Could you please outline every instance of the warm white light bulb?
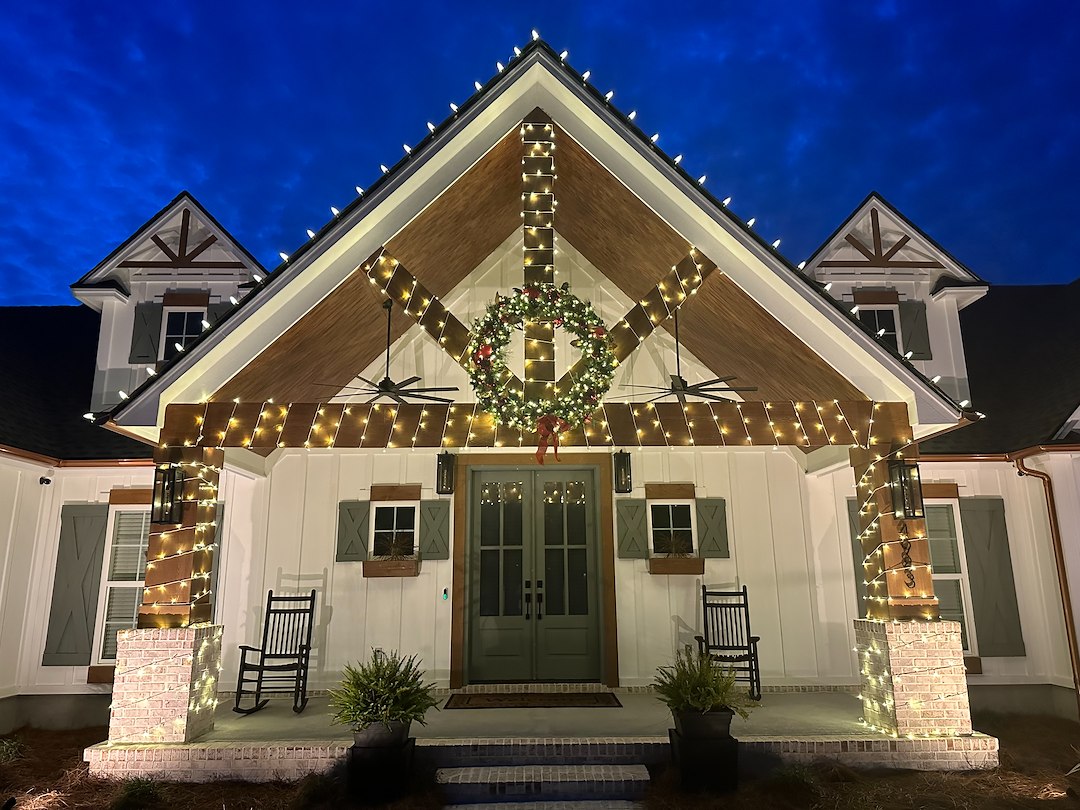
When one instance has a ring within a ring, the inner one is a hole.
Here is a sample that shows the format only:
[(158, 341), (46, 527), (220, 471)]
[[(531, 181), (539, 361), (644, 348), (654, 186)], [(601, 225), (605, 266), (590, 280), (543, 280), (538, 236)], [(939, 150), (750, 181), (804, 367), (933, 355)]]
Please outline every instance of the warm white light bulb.
[(682, 154), (680, 154), (675, 156), (673, 160), (674, 164), (677, 165), (681, 163), (683, 157)]
[(606, 101), (610, 102), (614, 95), (614, 91), (612, 90), (606, 93), (604, 97)]
[(234, 306), (238, 304), (238, 299), (234, 296), (230, 296), (229, 299), (230, 303)]
[(776, 239), (772, 244), (772, 249), (777, 249), (782, 241), (780, 239)]
[(434, 133), (436, 128), (434, 124), (431, 122), (427, 122), (427, 127), (429, 130), (429, 132)]
[(315, 236), (314, 230), (308, 229), (306, 231), (309, 239), (313, 239)]
[(960, 407), (964, 408), (968, 407), (971, 403), (970, 400), (966, 399), (964, 400), (963, 400), (959, 403)]
[(533, 41), (539, 40), (540, 39), (540, 35), (536, 29), (532, 29), (531, 34)]
[(407, 144), (402, 144), (403, 148), (406, 154), (411, 155), (412, 151), (411, 147)]
[(289, 257), (286, 253), (282, 252), (279, 252), (279, 256), (282, 261), (288, 261)]
[(481, 91), (483, 87), (479, 81), (474, 81), (474, 86), (477, 92)]
[(703, 185), (707, 179), (707, 175), (703, 175), (698, 178), (697, 183), (698, 181), (699, 185)]
[(805, 268), (806, 263), (805, 261), (798, 263), (798, 269), (800, 270), (804, 270)]
[(364, 191), (364, 189), (363, 188), (359, 186), (355, 186), (355, 188), (357, 195), (363, 195)]
[(651, 142), (655, 144), (658, 141), (659, 137), (659, 133), (654, 133), (650, 138)]
[(500, 62), (502, 61), (498, 61), (497, 60), (496, 65), (498, 72), (502, 73), (504, 69), (504, 65)]
[(88, 420), (93, 420), (94, 418), (94, 413), (90, 412), (83, 414), (83, 418), (87, 419)]
[(591, 70), (586, 70), (582, 75), (583, 82), (584, 81), (588, 81), (591, 74)]
[(126, 401), (129, 397), (129, 395), (124, 391), (119, 389), (118, 393), (121, 399)]
[(559, 54), (561, 61), (565, 61), (568, 55), (568, 50), (564, 50)]
[(449, 105), (451, 109), (454, 113), (458, 112), (458, 107), (455, 103), (451, 102), (450, 101)]
[(636, 117), (637, 113), (636, 110), (632, 110), (627, 116), (630, 121), (633, 121)]
[(751, 217), (747, 222), (747, 227), (748, 227), (752, 228), (754, 225), (756, 221), (756, 217)]
[(389, 172), (389, 171), (388, 167), (384, 164), (380, 164), (380, 170), (385, 174)]
[(256, 273), (255, 272), (252, 276), (253, 280), (257, 283), (261, 283), (263, 279), (264, 278), (260, 275)]
[(333, 216), (337, 217), (340, 213), (339, 209), (331, 205), (330, 210)]

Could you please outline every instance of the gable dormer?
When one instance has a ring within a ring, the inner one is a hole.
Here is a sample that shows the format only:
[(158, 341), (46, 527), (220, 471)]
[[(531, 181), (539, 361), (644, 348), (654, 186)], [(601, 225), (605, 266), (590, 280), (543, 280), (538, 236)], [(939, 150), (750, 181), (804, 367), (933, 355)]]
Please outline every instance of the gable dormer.
[(126, 395), (231, 308), (241, 286), (264, 272), (260, 264), (185, 190), (70, 288), (78, 300), (101, 313), (95, 379), (90, 407), (94, 412), (116, 404)]
[(865, 328), (890, 349), (912, 360), (916, 367), (958, 402), (968, 400), (970, 395), (958, 312), (987, 293), (987, 284), (958, 261), (878, 194), (872, 192), (805, 263), (804, 273), (827, 288), (830, 295), (856, 314)]

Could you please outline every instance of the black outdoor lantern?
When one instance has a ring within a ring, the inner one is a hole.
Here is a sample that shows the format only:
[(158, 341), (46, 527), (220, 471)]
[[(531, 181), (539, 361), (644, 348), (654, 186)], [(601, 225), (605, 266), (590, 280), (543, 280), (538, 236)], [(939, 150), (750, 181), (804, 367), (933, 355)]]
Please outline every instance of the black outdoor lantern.
[(914, 461), (900, 459), (896, 459), (889, 462), (888, 467), (894, 515), (897, 519), (916, 519), (924, 517), (923, 498), (918, 464)]
[(614, 476), (614, 491), (617, 493), (630, 493), (632, 490), (631, 454), (626, 451), (619, 451), (613, 454)]
[(151, 520), (154, 523), (177, 524), (182, 522), (184, 474), (181, 465), (164, 464), (156, 467), (155, 472), (153, 490), (153, 504)]
[(454, 485), (456, 462), (456, 455), (445, 451), (437, 456), (436, 491), (439, 494), (452, 494), (454, 491)]

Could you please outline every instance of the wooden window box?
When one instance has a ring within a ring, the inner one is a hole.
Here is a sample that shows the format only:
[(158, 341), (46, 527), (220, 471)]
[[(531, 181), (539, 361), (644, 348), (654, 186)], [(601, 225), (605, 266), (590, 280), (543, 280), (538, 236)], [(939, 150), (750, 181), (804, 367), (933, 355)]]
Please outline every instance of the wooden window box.
[(416, 558), (396, 560), (363, 560), (363, 577), (417, 577), (420, 569), (420, 560)]
[(650, 557), (648, 561), (648, 570), (650, 574), (659, 575), (704, 575), (704, 559), (700, 557)]

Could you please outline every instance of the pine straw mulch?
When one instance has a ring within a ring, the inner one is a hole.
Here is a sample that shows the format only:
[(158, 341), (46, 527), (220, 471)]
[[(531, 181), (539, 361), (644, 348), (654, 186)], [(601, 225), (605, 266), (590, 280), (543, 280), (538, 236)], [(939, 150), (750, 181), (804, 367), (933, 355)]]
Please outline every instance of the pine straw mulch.
[[(993, 771), (944, 773), (905, 771), (857, 771), (827, 760), (810, 766), (786, 767), (767, 776), (743, 779), (738, 792), (720, 797), (680, 793), (673, 769), (663, 770), (645, 798), (648, 810), (702, 810), (709, 808), (859, 810), (974, 808), (1080, 808), (1080, 775), (1065, 777), (1066, 772), (1080, 761), (1080, 724), (1057, 718), (983, 715), (977, 718), (976, 727), (1001, 739), (1001, 767)], [(347, 803), (340, 773), (289, 783), (218, 782), (199, 784), (138, 781), (114, 782), (90, 777), (82, 757), (83, 749), (108, 735), (104, 727), (74, 731), (22, 730), (11, 736), (21, 741), (21, 756), (0, 764), (0, 802), (15, 796), (17, 810), (65, 810), (69, 808), (183, 810), (194, 808), (216, 810), (341, 810)], [(428, 776), (419, 779), (413, 795), (390, 806), (394, 810), (435, 810), (443, 805)]]

